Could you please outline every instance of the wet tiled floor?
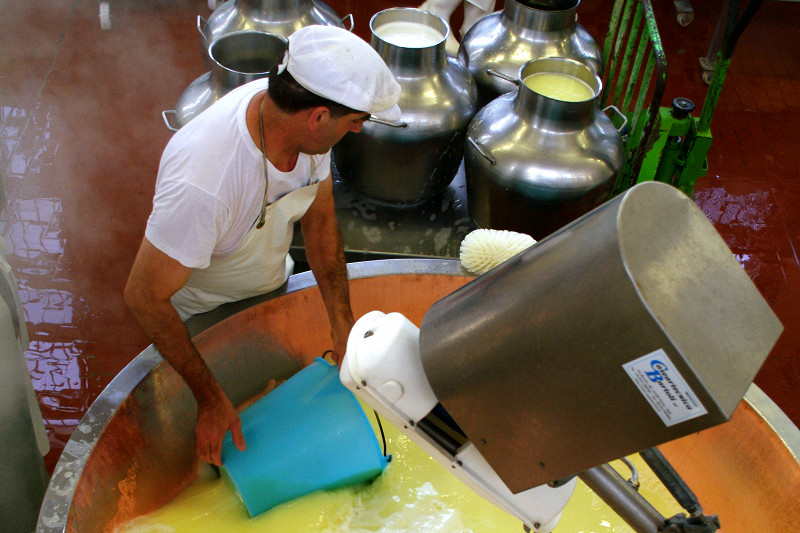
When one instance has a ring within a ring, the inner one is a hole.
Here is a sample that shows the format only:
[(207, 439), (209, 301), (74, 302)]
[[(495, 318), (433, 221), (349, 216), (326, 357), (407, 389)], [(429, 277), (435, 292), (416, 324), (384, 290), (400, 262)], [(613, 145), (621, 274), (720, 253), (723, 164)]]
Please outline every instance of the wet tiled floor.
[[(201, 59), (197, 17), (211, 14), (206, 2), (183, 0), (111, 0), (111, 30), (100, 29), (99, 2), (90, 0), (6, 1), (0, 23), (0, 168), (8, 204), (0, 219), (0, 232), (10, 245), (8, 257), (18, 279), (32, 341), (26, 356), (53, 446), (47, 464), (52, 469), (70, 433), (93, 400), (118, 372), (149, 343), (122, 302), (122, 290), (140, 240), (149, 209), (160, 154), (170, 136), (160, 112), (173, 107), (183, 90), (206, 70)], [(787, 328), (755, 381), (796, 423), (800, 423), (800, 259), (800, 205), (799, 164), (800, 124), (800, 2), (766, 1), (739, 42), (712, 124), (714, 136), (707, 175), (698, 182), (696, 200)], [(694, 2), (695, 19), (687, 28), (678, 24), (672, 2), (657, 2), (657, 19), (667, 53), (669, 74), (665, 105), (677, 95), (692, 98), (700, 108), (708, 88), (702, 81), (698, 58), (706, 55), (722, 1)], [(357, 34), (366, 37), (369, 16), (381, 9), (415, 2), (341, 0), (325, 2), (342, 15), (354, 14)], [(599, 41), (604, 37), (611, 1), (583, 1), (579, 20)]]

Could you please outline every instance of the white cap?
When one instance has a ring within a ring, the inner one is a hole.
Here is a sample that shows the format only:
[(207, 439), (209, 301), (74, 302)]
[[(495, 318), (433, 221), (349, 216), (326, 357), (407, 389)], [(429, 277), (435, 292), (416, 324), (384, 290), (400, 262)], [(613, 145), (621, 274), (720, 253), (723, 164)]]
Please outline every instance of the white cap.
[(399, 120), (402, 114), (398, 105), (401, 89), (391, 72), (377, 52), (361, 38), (342, 28), (323, 25), (312, 25), (299, 29), (288, 37), (288, 48), (278, 71), (288, 70), (298, 83), (313, 93), (356, 110), (363, 111), (382, 119), (393, 121)]

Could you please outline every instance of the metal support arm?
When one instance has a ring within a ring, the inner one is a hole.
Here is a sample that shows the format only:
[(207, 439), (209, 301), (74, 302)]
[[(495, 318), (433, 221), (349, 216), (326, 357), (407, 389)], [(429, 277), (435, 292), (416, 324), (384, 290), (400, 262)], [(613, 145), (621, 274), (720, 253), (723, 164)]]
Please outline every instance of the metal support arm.
[(639, 533), (660, 533), (667, 522), (666, 518), (662, 515), (621, 476), (608, 463), (587, 470), (579, 474), (580, 479), (605, 502), (630, 526)]

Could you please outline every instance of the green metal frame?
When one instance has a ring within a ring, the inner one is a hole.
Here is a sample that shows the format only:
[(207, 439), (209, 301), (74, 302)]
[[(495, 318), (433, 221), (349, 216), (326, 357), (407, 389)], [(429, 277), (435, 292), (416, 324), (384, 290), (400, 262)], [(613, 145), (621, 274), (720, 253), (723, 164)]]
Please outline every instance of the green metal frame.
[(701, 128), (698, 119), (688, 115), (684, 117), (676, 116), (673, 109), (663, 107), (659, 109), (660, 117), (657, 140), (646, 156), (637, 182), (654, 180), (672, 184), (688, 195), (693, 195), (695, 182), (708, 171), (707, 155), (712, 141), (711, 130), (707, 126)]
[[(619, 193), (637, 183), (656, 180), (672, 184), (688, 195), (693, 195), (697, 180), (708, 172), (707, 156), (713, 139), (710, 126), (736, 42), (764, 0), (751, 0), (742, 16), (738, 18), (739, 0), (729, 0), (728, 14), (724, 40), (718, 54), (709, 88), (699, 117), (691, 116), (692, 105), (682, 111), (680, 104), (686, 104), (689, 100), (675, 99), (671, 108), (660, 107), (666, 84), (666, 59), (658, 32), (650, 0), (617, 0), (614, 5), (609, 29), (604, 46), (604, 59), (607, 66), (604, 78), (604, 93), (601, 99), (602, 106), (614, 105), (627, 117), (630, 125), (624, 141), (628, 157), (627, 164), (618, 175), (613, 194)], [(647, 63), (640, 77), (640, 71), (646, 55)], [(650, 100), (647, 109), (644, 102), (649, 94)], [(635, 101), (631, 98), (635, 92), (639, 95)]]
[(659, 108), (665, 91), (667, 75), (667, 63), (650, 0), (617, 0), (613, 8), (609, 27), (604, 44), (603, 57), (606, 67), (603, 79), (604, 90), (601, 99), (601, 107), (612, 105), (628, 118), (627, 131), (623, 132), (625, 150), (628, 155), (625, 167), (619, 173), (612, 193), (616, 194), (638, 182), (646, 152), (656, 140), (659, 131), (656, 126), (660, 117)]

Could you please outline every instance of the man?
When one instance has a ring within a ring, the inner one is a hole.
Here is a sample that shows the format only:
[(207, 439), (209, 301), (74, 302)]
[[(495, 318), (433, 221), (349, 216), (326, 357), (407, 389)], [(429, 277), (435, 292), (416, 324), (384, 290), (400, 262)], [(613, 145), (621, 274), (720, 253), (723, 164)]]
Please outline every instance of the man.
[[(471, 27), (482, 18), (488, 15), (494, 10), (495, 4), (495, 0), (463, 0), (463, 22), (459, 32), (462, 39)], [(462, 4), (462, 0), (426, 0), (419, 8), (433, 13), (441, 17), (449, 24), (450, 18), (457, 8)], [(446, 51), (452, 55), (457, 55), (460, 44), (451, 30), (447, 38)]]
[(288, 50), (276, 77), (252, 82), (232, 91), (180, 129), (169, 142), (160, 164), (153, 209), (125, 290), (125, 300), (159, 352), (186, 381), (198, 402), (197, 453), (202, 459), (220, 466), (222, 437), (230, 430), (237, 448), (245, 448), (240, 422), (232, 405), (191, 341), (181, 320), (224, 304), (274, 290), (285, 282), (294, 266), (288, 253), (295, 221), (300, 220), (309, 264), (318, 283), (330, 321), (334, 360), (341, 360), (353, 322), (341, 239), (335, 216), (330, 171), (330, 148), (348, 132), (357, 132), (372, 114), (388, 120), (398, 120), (400, 87), (377, 53), (363, 40), (340, 28), (310, 25), (289, 37)]

